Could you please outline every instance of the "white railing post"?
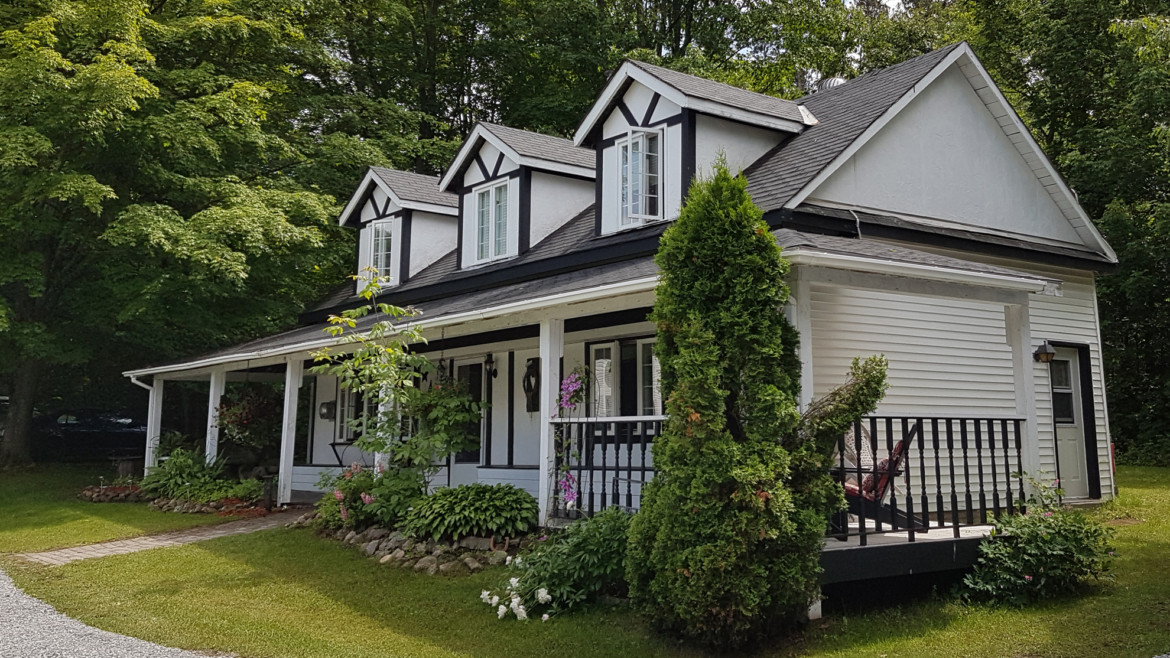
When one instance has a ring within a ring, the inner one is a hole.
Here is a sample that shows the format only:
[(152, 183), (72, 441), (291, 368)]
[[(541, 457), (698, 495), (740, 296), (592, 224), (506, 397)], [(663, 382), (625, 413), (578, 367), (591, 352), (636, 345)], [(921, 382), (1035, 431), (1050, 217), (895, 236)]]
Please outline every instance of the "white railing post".
[(145, 446), (144, 475), (149, 474), (150, 470), (158, 465), (158, 456), (157, 451), (161, 434), (161, 420), (164, 389), (164, 380), (156, 376), (150, 389), (149, 396)]
[(1021, 436), (1023, 468), (1034, 477), (1040, 476), (1039, 442), (1037, 420), (1037, 408), (1035, 396), (1035, 365), (1032, 354), (1032, 341), (1029, 309), (1026, 298), (1022, 304), (1010, 304), (1004, 306), (1007, 340), (1012, 352), (1016, 410), (1017, 415), (1025, 418)]
[(560, 365), (564, 347), (564, 320), (556, 318), (550, 318), (540, 321), (539, 349), (540, 365), (540, 434), (538, 499), (541, 523), (548, 523), (553, 487), (552, 477), (555, 466), (554, 442), (555, 436), (552, 425), (552, 419), (558, 408), (558, 395), (560, 384)]
[(217, 458), (219, 433), (217, 413), (225, 388), (227, 371), (213, 371), (210, 376), (208, 409), (207, 416), (207, 427), (205, 445), (205, 457), (208, 464), (212, 463)]
[(282, 505), (291, 502), (293, 465), (296, 442), (297, 410), (299, 398), (299, 392), (303, 379), (303, 360), (299, 357), (295, 357), (286, 364), (286, 368), (281, 438), (277, 485), (277, 504)]

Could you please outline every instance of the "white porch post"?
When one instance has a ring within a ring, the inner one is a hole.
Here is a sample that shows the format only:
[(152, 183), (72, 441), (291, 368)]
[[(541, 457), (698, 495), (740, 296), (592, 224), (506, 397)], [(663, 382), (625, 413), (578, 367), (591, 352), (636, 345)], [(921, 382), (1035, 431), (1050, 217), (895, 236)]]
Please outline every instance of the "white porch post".
[(798, 355), (801, 363), (799, 407), (802, 410), (807, 409), (813, 398), (814, 392), (814, 378), (813, 361), (810, 287), (807, 277), (801, 276), (800, 269), (794, 269), (790, 285), (791, 296), (787, 309), (788, 318), (799, 334), (799, 346)]
[(286, 368), (281, 445), (278, 469), (278, 487), (277, 504), (283, 505), (291, 502), (292, 486), (293, 461), (296, 442), (297, 411), (300, 389), (303, 379), (303, 359), (295, 358), (287, 363)]
[(164, 380), (156, 376), (150, 389), (148, 406), (144, 468), (144, 475), (149, 474), (150, 470), (156, 466), (158, 462), (157, 448), (161, 432), (161, 419), (164, 388)]
[(1039, 475), (1040, 462), (1035, 392), (1034, 365), (1032, 355), (1030, 317), (1027, 297), (1022, 304), (1009, 304), (1004, 306), (1007, 341), (1012, 351), (1013, 368), (1016, 408), (1017, 415), (1025, 418), (1022, 431), (1021, 442), (1023, 447), (1022, 458), (1024, 470), (1035, 477)]
[(220, 405), (226, 382), (226, 371), (218, 370), (212, 372), (210, 376), (209, 395), (207, 419), (207, 428), (205, 446), (205, 455), (207, 463), (211, 463), (217, 458), (219, 431), (217, 417), (217, 410)]
[(539, 347), (540, 367), (540, 434), (538, 496), (541, 523), (548, 523), (553, 488), (552, 473), (555, 466), (554, 443), (554, 434), (551, 421), (557, 410), (557, 399), (560, 383), (560, 364), (564, 348), (564, 320), (557, 318), (547, 318), (540, 321)]

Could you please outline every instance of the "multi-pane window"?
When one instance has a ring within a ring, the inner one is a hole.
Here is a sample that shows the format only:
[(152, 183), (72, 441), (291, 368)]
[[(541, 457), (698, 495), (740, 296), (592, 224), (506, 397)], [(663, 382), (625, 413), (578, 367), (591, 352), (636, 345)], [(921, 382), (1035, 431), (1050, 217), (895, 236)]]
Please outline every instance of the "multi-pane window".
[(620, 226), (625, 227), (639, 225), (645, 221), (661, 219), (661, 133), (657, 132), (632, 131), (626, 139), (618, 143), (620, 170)]
[(1054, 422), (1058, 424), (1076, 424), (1074, 390), (1072, 378), (1072, 370), (1070, 360), (1061, 360), (1053, 360), (1050, 364), (1052, 399)]
[(478, 191), (475, 196), (476, 212), (476, 260), (485, 261), (505, 256), (508, 251), (507, 235), (508, 203), (508, 182)]
[(372, 248), (370, 261), (371, 267), (375, 269), (379, 276), (395, 279), (392, 270), (392, 249), (393, 245), (392, 232), (392, 222), (386, 221), (372, 224)]
[(643, 339), (593, 344), (590, 353), (592, 379), (589, 394), (589, 415), (597, 417), (628, 416), (642, 415), (647, 416), (661, 415), (663, 411), (663, 400), (661, 390), (661, 371), (658, 359), (654, 353), (654, 339)]

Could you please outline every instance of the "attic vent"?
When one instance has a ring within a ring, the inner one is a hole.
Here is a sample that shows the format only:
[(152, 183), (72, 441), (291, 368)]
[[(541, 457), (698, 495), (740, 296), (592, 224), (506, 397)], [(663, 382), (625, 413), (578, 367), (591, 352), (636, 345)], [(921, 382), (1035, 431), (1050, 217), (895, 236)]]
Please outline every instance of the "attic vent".
[(816, 90), (819, 92), (828, 90), (846, 83), (846, 79), (837, 75), (833, 77), (825, 78), (818, 82)]

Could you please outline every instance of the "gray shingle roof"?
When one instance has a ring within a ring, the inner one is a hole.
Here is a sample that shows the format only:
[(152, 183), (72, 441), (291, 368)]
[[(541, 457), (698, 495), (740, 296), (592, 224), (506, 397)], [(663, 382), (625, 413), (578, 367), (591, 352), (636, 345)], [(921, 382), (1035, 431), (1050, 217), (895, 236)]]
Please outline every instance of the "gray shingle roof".
[(591, 149), (575, 146), (572, 140), (508, 127), (489, 123), (481, 123), (482, 126), (522, 156), (594, 169), (596, 164), (596, 153)]
[(400, 198), (404, 200), (458, 208), (458, 195), (451, 193), (439, 191), (438, 187), (439, 177), (431, 176), (379, 167), (369, 168)]
[(766, 212), (780, 208), (813, 179), (871, 125), (960, 44), (955, 44), (884, 69), (872, 71), (841, 85), (803, 98), (798, 101), (813, 113), (820, 122), (774, 148), (745, 170), (748, 181), (748, 191), (757, 205)]
[(717, 102), (721, 104), (804, 124), (804, 118), (799, 109), (800, 103), (751, 91), (723, 83), (634, 60), (628, 60), (635, 66), (652, 75), (687, 96)]

